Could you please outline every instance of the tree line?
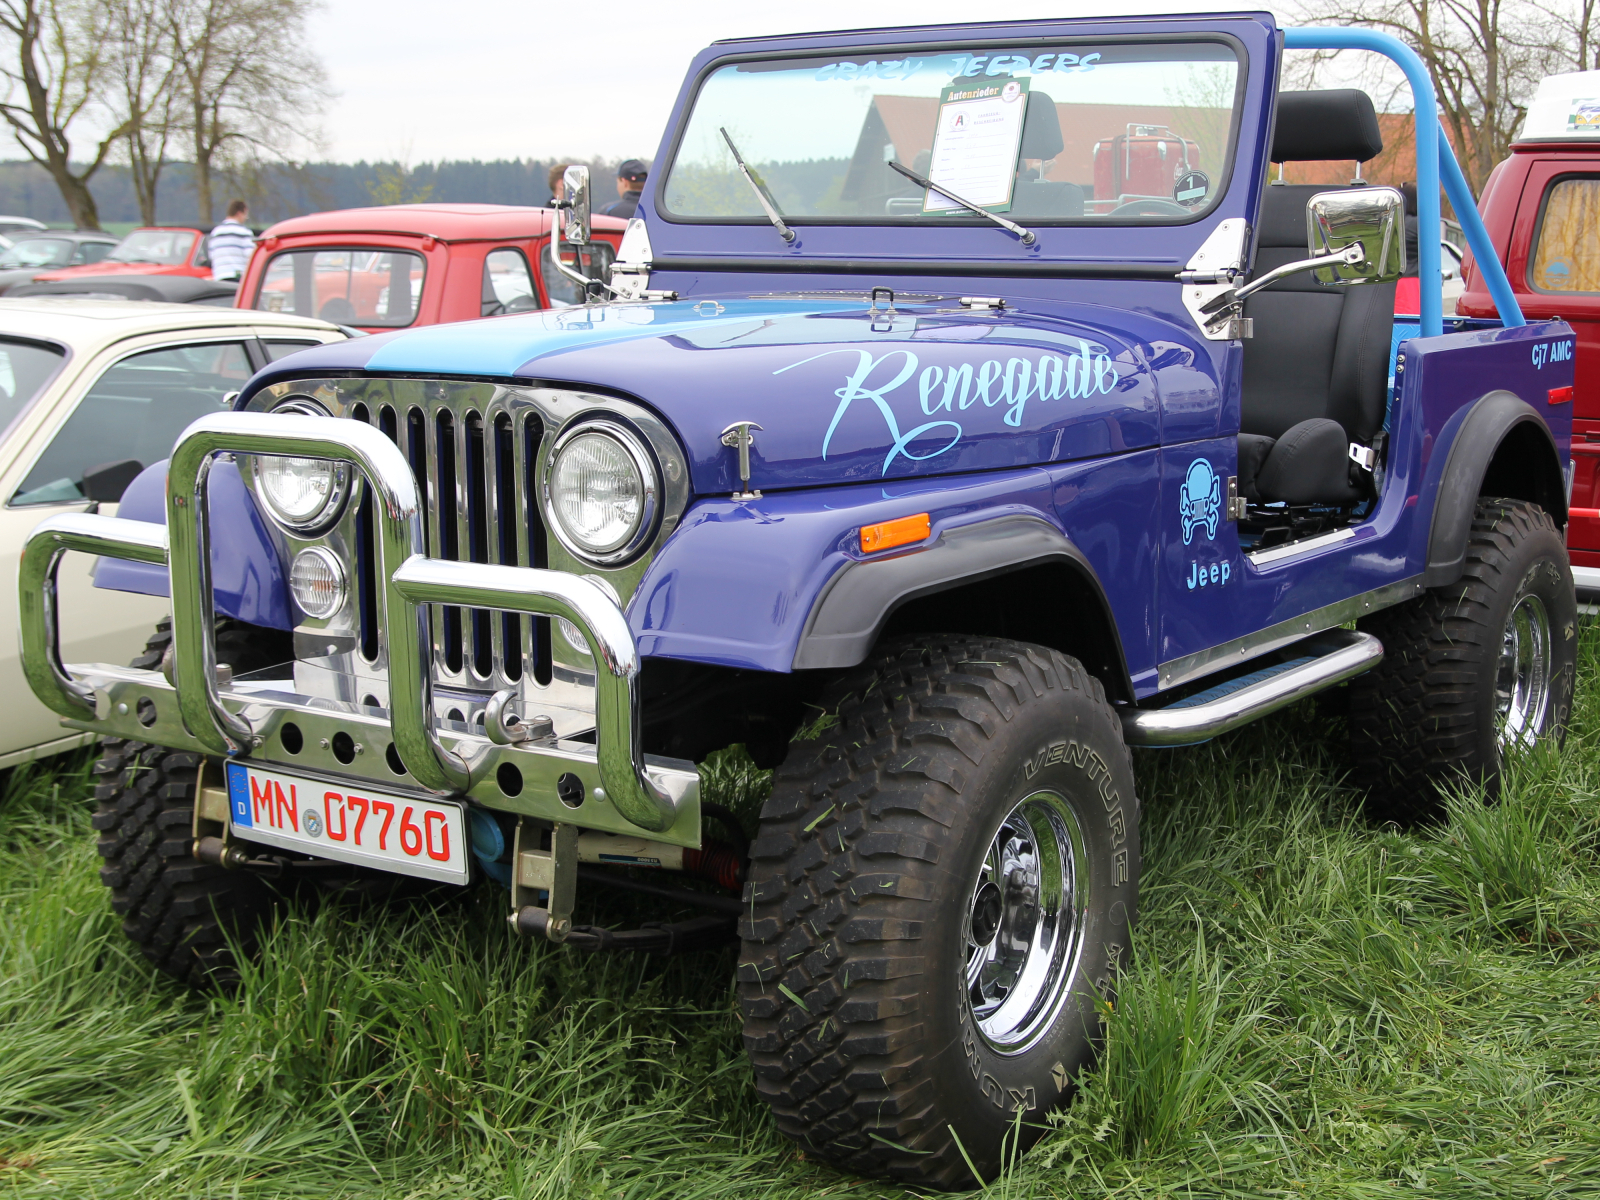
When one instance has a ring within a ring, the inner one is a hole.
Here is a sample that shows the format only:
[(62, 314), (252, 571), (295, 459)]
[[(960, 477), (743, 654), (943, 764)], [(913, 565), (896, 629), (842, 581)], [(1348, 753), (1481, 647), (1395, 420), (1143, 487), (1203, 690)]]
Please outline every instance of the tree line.
[(0, 0), (0, 80), (6, 91), (0, 114), (27, 156), (50, 176), (74, 225), (98, 229), (101, 217), (91, 181), (113, 161), (123, 166), (144, 223), (155, 222), (162, 177), (179, 157), (186, 163), (198, 221), (211, 223), (222, 183), (266, 163), (292, 163), (296, 150), (315, 144), (325, 95), (324, 69), (306, 44), (306, 22), (315, 0)]
[[(513, 205), (545, 205), (549, 200), (548, 173), (558, 160), (449, 161), (408, 166), (400, 163), (259, 163), (227, 175), (229, 188), (250, 202), (252, 223), (261, 226), (289, 217), (320, 211), (399, 202), (477, 202)], [(26, 215), (57, 225), (73, 221), (48, 172), (32, 161), (0, 162), (0, 213)], [(150, 223), (150, 213), (142, 205), (128, 164), (113, 161), (95, 173), (91, 186), (100, 220), (106, 223)], [(161, 174), (155, 211), (163, 223), (190, 225), (202, 222), (191, 165), (184, 162), (173, 162)], [(618, 161), (590, 160), (593, 177), (603, 182), (614, 176)], [(584, 161), (564, 157), (560, 162)]]

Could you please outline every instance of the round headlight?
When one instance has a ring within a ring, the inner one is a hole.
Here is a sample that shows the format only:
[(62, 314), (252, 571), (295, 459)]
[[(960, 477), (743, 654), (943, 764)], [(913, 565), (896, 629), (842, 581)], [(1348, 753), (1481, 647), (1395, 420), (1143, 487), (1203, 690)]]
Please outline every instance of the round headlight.
[(659, 490), (654, 463), (640, 442), (629, 432), (617, 426), (596, 423), (577, 427), (561, 437), (555, 447), (546, 477), (546, 501), (554, 531), (569, 551), (601, 564), (621, 561), (634, 552), (648, 535), (653, 522)]
[(324, 459), (274, 456), (256, 456), (254, 466), (258, 490), (273, 517), (294, 532), (310, 533), (328, 524), (337, 517), (347, 490), (348, 470), (344, 464)]

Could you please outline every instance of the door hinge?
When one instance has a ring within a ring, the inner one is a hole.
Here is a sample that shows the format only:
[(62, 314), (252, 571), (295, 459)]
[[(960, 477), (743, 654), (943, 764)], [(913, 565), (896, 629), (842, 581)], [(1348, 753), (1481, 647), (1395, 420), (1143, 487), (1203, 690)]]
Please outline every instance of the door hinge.
[(1226, 520), (1230, 522), (1236, 522), (1246, 516), (1246, 499), (1239, 494), (1237, 476), (1230, 476), (1227, 481)]

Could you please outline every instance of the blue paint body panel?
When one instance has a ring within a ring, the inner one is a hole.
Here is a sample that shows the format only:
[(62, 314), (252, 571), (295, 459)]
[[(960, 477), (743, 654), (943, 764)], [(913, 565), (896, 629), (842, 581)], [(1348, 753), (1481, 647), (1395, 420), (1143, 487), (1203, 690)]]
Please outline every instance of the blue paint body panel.
[[(257, 625), (287, 630), (295, 626), (286, 586), (286, 574), (279, 552), (234, 463), (218, 462), (211, 471), (208, 497), (212, 523), (211, 556), (214, 599), (218, 613)], [(93, 571), (97, 588), (159, 596), (170, 596), (170, 583), (166, 568), (128, 560), (101, 558)], [(127, 489), (119, 506), (118, 517), (156, 524), (166, 524), (165, 493), (168, 465), (165, 459), (144, 470)]]
[[(1548, 349), (1573, 339), (1566, 324), (1447, 322), (1445, 333), (1419, 338), (1415, 318), (1397, 328), (1393, 352), (1403, 360), (1391, 405), (1384, 491), (1346, 538), (1256, 566), (1222, 508), (1228, 477), (1236, 474), (1243, 353), (1240, 343), (1202, 338), (1174, 278), (1224, 218), (1258, 225), (1281, 43), (1269, 14), (1243, 14), (1013, 23), (801, 36), (716, 45), (698, 56), (678, 97), (656, 162), (666, 165), (701, 79), (729, 56), (815, 53), (1004, 38), (1194, 36), (1225, 40), (1240, 52), (1243, 101), (1232, 167), (1203, 218), (1178, 224), (1039, 226), (1033, 247), (987, 225), (802, 225), (789, 245), (764, 221), (695, 223), (672, 220), (656, 204), (658, 177), (647, 182), (640, 205), (656, 264), (649, 286), (679, 294), (677, 301), (596, 305), (406, 330), (306, 350), (257, 374), (238, 403), (277, 383), (350, 374), (477, 379), (566, 387), (631, 399), (657, 412), (687, 451), (692, 499), (676, 530), (655, 555), (627, 608), (642, 655), (774, 672), (789, 671), (812, 610), (838, 572), (859, 557), (860, 526), (926, 511), (938, 535), (987, 518), (1026, 513), (1049, 522), (1080, 550), (1103, 586), (1136, 697), (1159, 691), (1161, 668), (1311, 611), (1422, 574), (1443, 465), (1471, 404), (1494, 390), (1515, 393), (1543, 416), (1566, 467), (1571, 435), (1570, 405), (1549, 406), (1549, 391), (1572, 383), (1572, 360)], [(239, 477), (219, 467), (211, 506), (231, 536), (216, 541), (217, 606), (230, 615), (286, 629), (292, 623), (277, 550)], [(736, 457), (719, 438), (736, 420), (758, 423), (750, 481), (763, 498), (736, 504)], [(164, 595), (163, 573), (104, 562), (99, 584)], [(140, 477), (122, 515), (161, 521), (161, 485)], [(880, 285), (900, 295), (892, 313), (855, 299)], [(1003, 296), (999, 314), (962, 309), (959, 296)], [(1424, 290), (1439, 286), (1424, 230)]]

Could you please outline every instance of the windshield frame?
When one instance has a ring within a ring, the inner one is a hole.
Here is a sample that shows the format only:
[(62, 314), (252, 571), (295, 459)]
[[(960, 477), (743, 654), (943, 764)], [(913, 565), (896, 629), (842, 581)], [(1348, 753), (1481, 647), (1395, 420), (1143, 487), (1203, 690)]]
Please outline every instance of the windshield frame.
[[(1233, 182), (1250, 82), (1251, 54), (1241, 38), (1220, 29), (1177, 33), (1123, 34), (1100, 36), (1084, 33), (928, 41), (799, 48), (780, 51), (749, 51), (716, 57), (705, 65), (694, 80), (663, 159), (666, 167), (654, 173), (650, 214), (668, 224), (686, 226), (764, 226), (771, 224), (765, 216), (695, 217), (674, 213), (664, 204), (670, 178), (706, 83), (717, 71), (746, 62), (770, 63), (831, 57), (879, 58), (886, 54), (936, 54), (982, 47), (990, 53), (1095, 46), (1222, 44), (1234, 55), (1237, 71), (1223, 167), (1219, 173), (1211, 203), (1185, 218), (1165, 214), (1117, 217), (1025, 217), (1025, 225), (1036, 228), (1111, 229), (1146, 227), (1178, 228), (1214, 218)], [(973, 214), (944, 213), (934, 217), (798, 216), (783, 212), (784, 221), (793, 226), (880, 228), (919, 232), (930, 229), (983, 227), (991, 223)]]

